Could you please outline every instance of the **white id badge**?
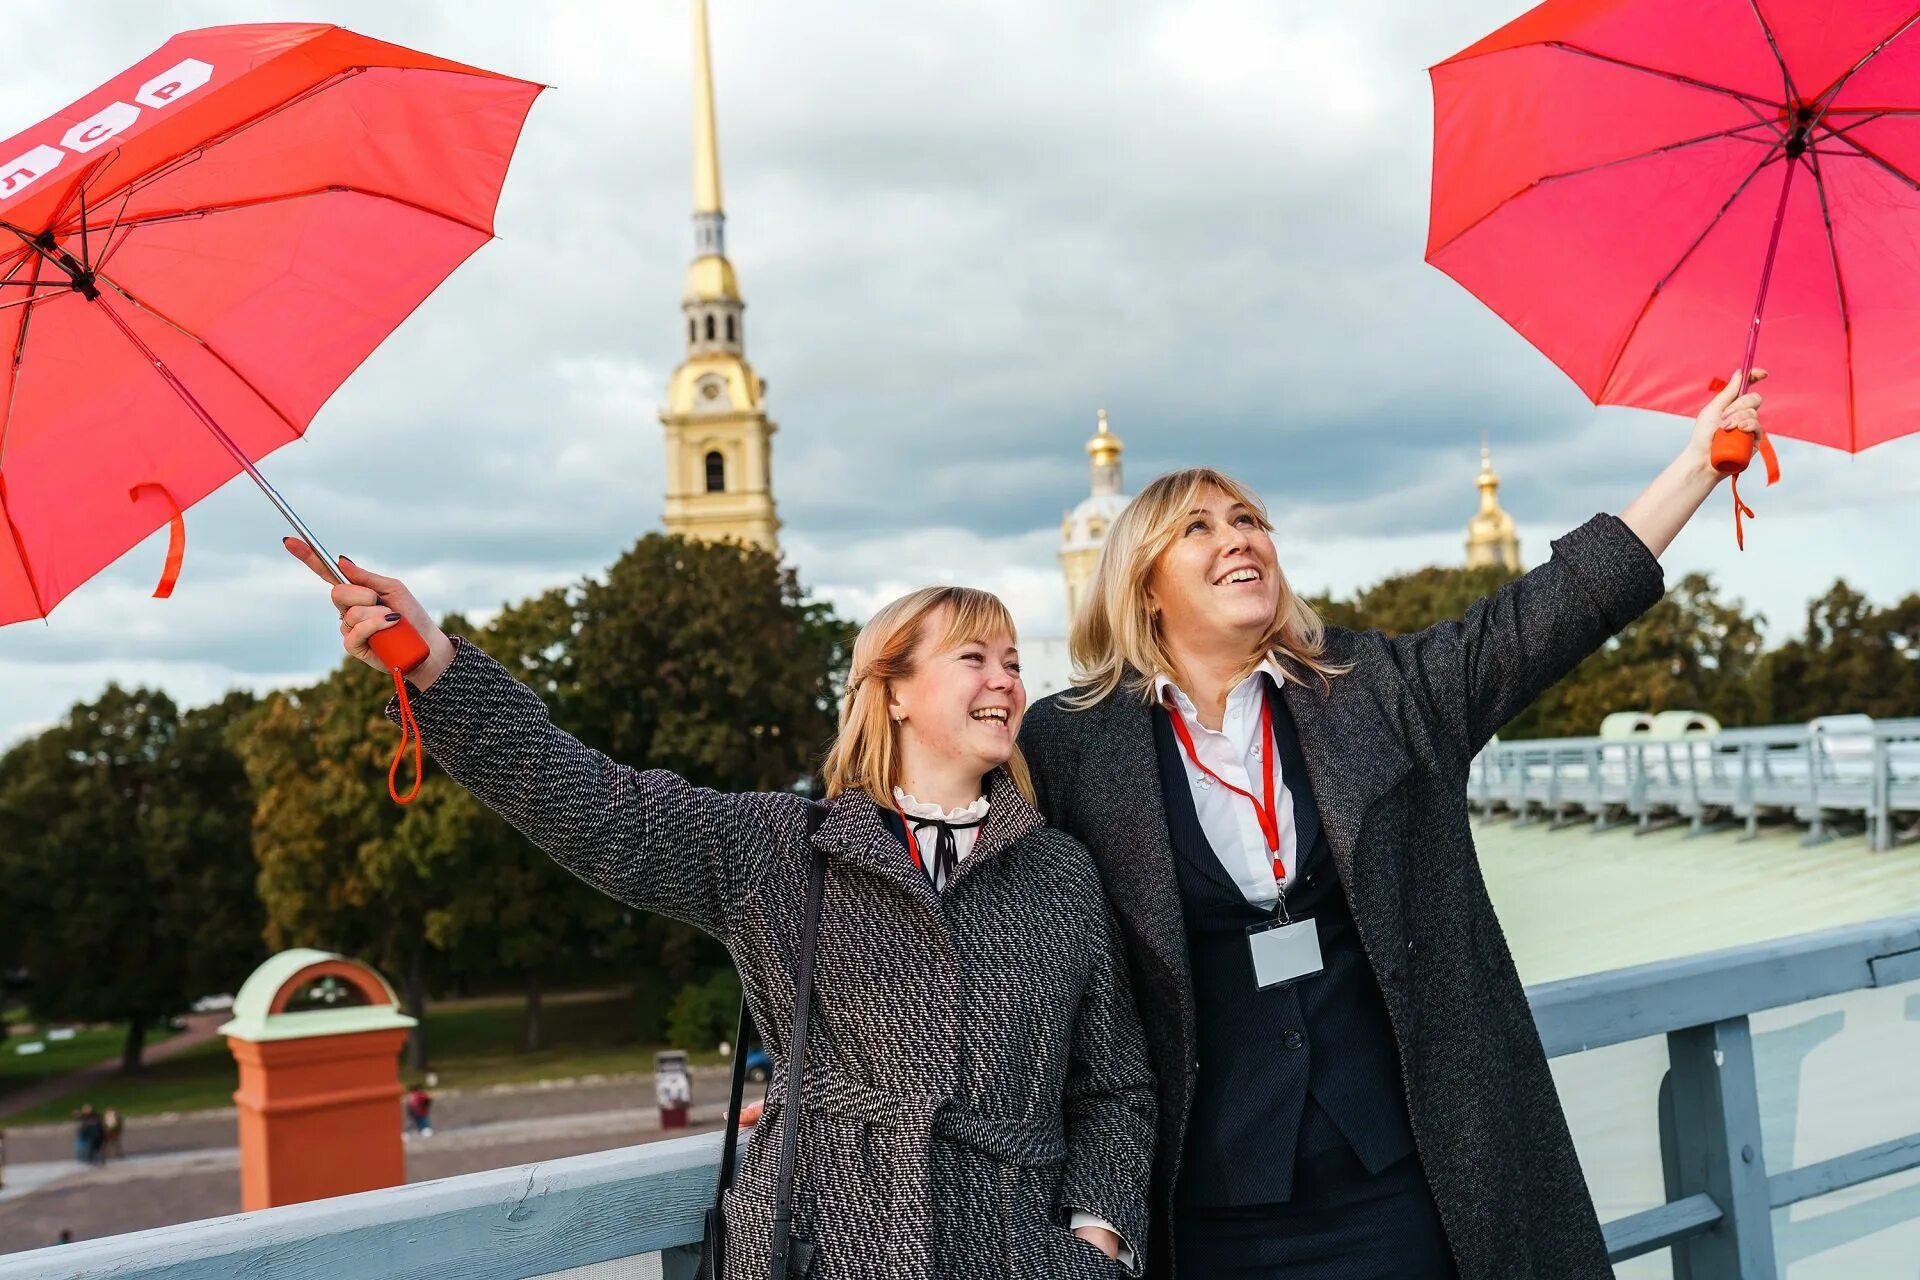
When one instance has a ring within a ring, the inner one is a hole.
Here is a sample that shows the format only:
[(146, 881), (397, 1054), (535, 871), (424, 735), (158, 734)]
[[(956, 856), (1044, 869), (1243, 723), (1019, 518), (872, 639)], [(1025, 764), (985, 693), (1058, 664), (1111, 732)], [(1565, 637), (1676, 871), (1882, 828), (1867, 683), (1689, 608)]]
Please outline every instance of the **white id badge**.
[(1277, 920), (1250, 927), (1247, 932), (1256, 989), (1264, 990), (1321, 973), (1324, 967), (1316, 923), (1311, 917), (1289, 922)]

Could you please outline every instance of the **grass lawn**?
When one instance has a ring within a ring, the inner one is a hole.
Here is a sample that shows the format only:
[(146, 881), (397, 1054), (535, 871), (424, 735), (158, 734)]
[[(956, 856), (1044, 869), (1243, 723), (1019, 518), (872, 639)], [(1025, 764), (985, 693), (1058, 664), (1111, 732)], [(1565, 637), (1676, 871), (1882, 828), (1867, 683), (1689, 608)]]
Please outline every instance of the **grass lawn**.
[[(35, 1085), (47, 1078), (60, 1075), (107, 1060), (117, 1060), (123, 1048), (125, 1036), (124, 1025), (106, 1028), (78, 1030), (71, 1040), (48, 1040), (43, 1032), (32, 1035), (21, 1034), (16, 1030), (0, 1042), (0, 1109), (6, 1106), (5, 1095), (9, 1092)], [(148, 1032), (148, 1048), (173, 1035), (172, 1031), (157, 1028)], [(20, 1045), (38, 1042), (45, 1048), (38, 1054), (22, 1055), (15, 1051)]]
[[(520, 1002), (476, 1001), (428, 1008), (428, 1046), (441, 1089), (589, 1075), (652, 1070), (656, 1046), (639, 1044), (632, 1034), (632, 1000), (625, 994), (598, 993), (586, 998), (550, 997), (543, 1008), (544, 1050), (533, 1054), (523, 1051), (524, 1011)], [(88, 1089), (86, 1098), (73, 1095), (24, 1112), (7, 1114), (5, 1094), (0, 1094), (0, 1126), (64, 1121), (82, 1101), (115, 1106), (128, 1116), (231, 1106), (238, 1073), (224, 1040), (216, 1040), (149, 1067), (132, 1079), (117, 1077)], [(719, 1062), (716, 1054), (695, 1055), (695, 1063)], [(402, 1068), (402, 1082), (412, 1079)]]

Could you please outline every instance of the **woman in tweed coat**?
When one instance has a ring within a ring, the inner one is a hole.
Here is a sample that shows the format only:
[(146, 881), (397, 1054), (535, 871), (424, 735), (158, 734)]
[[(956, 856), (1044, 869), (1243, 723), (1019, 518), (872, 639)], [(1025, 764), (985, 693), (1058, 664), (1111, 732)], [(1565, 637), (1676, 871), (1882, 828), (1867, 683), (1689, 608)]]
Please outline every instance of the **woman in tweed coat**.
[[(985, 592), (946, 587), (918, 592), (883, 609), (862, 632), (827, 777), (830, 805), (812, 840), (827, 857), (803, 1095), (790, 1274), (842, 1280), (1137, 1275), (1147, 1236), (1146, 1184), (1154, 1126), (1153, 1088), (1140, 1030), (1096, 872), (1082, 847), (1040, 823), (1015, 741), (1025, 703), (1007, 610)], [(344, 564), (355, 584), (333, 589), (348, 652), (378, 667), (366, 640), (404, 616), (427, 638), (434, 656), (412, 674), (414, 711), (427, 749), (448, 773), (584, 881), (630, 905), (689, 921), (726, 944), (775, 1064), (762, 1128), (781, 1133), (797, 944), (808, 873), (807, 802), (793, 793), (725, 794), (694, 787), (669, 772), (620, 766), (552, 726), (540, 699), (474, 646), (444, 637), (402, 584)], [(728, 1277), (764, 1277), (771, 1238), (778, 1141), (750, 1143), (726, 1207)]]
[[(1048, 819), (1092, 849), (1122, 925), (1160, 1091), (1150, 1275), (1345, 1280), (1610, 1280), (1608, 1256), (1528, 1004), (1476, 862), (1466, 791), (1469, 763), (1501, 726), (1662, 596), (1658, 557), (1719, 481), (1708, 459), (1716, 430), (1757, 431), (1759, 396), (1727, 389), (1701, 412), (1685, 450), (1620, 516), (1600, 515), (1556, 542), (1552, 559), (1473, 606), (1461, 620), (1396, 637), (1326, 628), (1286, 585), (1259, 499), (1232, 479), (1205, 469), (1159, 478), (1113, 523), (1071, 642), (1081, 687), (1034, 707), (1022, 739)], [(1314, 940), (1311, 959), (1255, 969), (1254, 943), (1291, 918)]]

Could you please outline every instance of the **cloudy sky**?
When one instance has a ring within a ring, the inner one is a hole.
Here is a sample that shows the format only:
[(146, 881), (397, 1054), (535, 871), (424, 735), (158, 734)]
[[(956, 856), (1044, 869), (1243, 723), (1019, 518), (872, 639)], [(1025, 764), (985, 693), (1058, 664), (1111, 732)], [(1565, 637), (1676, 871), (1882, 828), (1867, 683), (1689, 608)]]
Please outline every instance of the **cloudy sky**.
[[(1590, 406), (1566, 378), (1422, 257), (1431, 115), (1426, 68), (1517, 14), (1518, 0), (1320, 5), (1248, 0), (961, 0), (909, 5), (868, 0), (711, 0), (730, 249), (749, 304), (748, 353), (768, 381), (785, 549), (808, 585), (856, 616), (911, 585), (961, 579), (1006, 593), (1029, 635), (1064, 628), (1056, 550), (1060, 512), (1086, 492), (1084, 441), (1102, 404), (1126, 443), (1130, 486), (1173, 466), (1212, 462), (1252, 479), (1276, 510), (1283, 557), (1297, 586), (1345, 592), (1395, 571), (1459, 559), (1482, 431), (1489, 435), (1530, 563), (1569, 525), (1627, 502), (1684, 441), (1682, 419)], [(0, 137), (24, 129), (151, 51), (178, 29), (240, 21), (317, 19), (555, 86), (535, 105), (498, 214), (499, 234), (389, 340), (267, 471), (336, 550), (408, 580), (433, 609), (477, 612), (598, 570), (660, 519), (663, 448), (655, 415), (680, 347), (678, 288), (690, 253), (689, 18), (686, 0), (259, 3), (9, 0), (10, 70), (0, 84)], [(165, 542), (150, 540), (39, 622), (0, 629), (0, 743), (34, 730), (109, 682), (160, 684), (186, 702), (311, 678), (338, 658), (325, 590), (281, 553), (278, 516), (239, 482), (190, 512), (187, 570), (172, 601), (149, 600)], [(1759, 494), (1744, 556), (1735, 552), (1723, 493), (1667, 554), (1669, 574), (1700, 567), (1770, 618), (1776, 639), (1798, 628), (1805, 602), (1841, 573), (1882, 601), (1920, 587), (1920, 568), (1899, 534), (1920, 497), (1920, 443), (1908, 439), (1855, 459), (1783, 441), (1786, 484)]]

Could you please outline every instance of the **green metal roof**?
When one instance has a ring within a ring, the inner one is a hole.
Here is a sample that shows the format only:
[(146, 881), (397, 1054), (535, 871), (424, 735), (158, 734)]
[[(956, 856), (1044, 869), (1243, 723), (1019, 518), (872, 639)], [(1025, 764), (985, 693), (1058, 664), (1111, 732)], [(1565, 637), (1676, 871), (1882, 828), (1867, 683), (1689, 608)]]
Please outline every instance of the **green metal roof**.
[[(402, 1013), (390, 984), (375, 969), (335, 953), (297, 947), (280, 953), (261, 964), (241, 987), (233, 1006), (233, 1017), (218, 1029), (222, 1036), (254, 1042), (361, 1033), (369, 1031), (412, 1028), (417, 1020)], [(356, 965), (374, 977), (386, 994), (388, 1003), (323, 1010), (270, 1012), (273, 1001), (284, 985), (302, 971), (326, 961), (342, 961)]]
[(1598, 832), (1583, 824), (1554, 831), (1543, 821), (1519, 827), (1505, 817), (1474, 822), (1474, 836), (1489, 889), (1524, 982), (1532, 984), (1912, 912), (1920, 912), (1920, 845), (1908, 843), (1877, 854), (1857, 835), (1803, 847), (1803, 827), (1765, 827), (1750, 841), (1739, 827), (1692, 836), (1684, 825), (1637, 835), (1629, 825)]

